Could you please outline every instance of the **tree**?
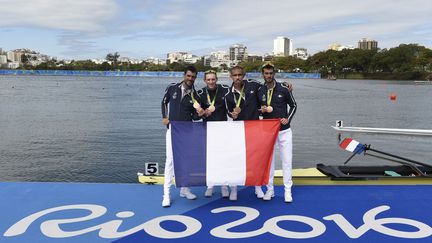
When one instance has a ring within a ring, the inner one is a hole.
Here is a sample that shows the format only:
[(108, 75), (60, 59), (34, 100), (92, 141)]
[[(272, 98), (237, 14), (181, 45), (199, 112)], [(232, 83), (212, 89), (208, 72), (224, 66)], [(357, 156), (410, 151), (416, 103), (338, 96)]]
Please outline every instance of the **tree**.
[(260, 72), (261, 68), (261, 67), (263, 63), (262, 61), (256, 61), (250, 62), (244, 61), (240, 63), (239, 66), (243, 67), (246, 72)]
[(293, 72), (298, 69), (303, 70), (305, 66), (305, 61), (299, 58), (291, 56), (287, 56), (289, 57), (274, 57), (272, 60), (273, 64), (277, 67), (276, 68), (282, 71), (289, 72)]
[(114, 69), (116, 69), (118, 64), (118, 60), (120, 56), (121, 55), (117, 52), (113, 53), (108, 53), (106, 56), (106, 60), (110, 62), (111, 62), (112, 65)]

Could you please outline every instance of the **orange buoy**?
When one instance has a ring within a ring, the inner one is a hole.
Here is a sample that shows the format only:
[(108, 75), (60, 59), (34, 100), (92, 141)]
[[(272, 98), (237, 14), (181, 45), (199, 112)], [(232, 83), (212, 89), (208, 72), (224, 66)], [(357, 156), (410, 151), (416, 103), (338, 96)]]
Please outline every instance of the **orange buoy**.
[(397, 95), (395, 93), (391, 93), (390, 96), (390, 100), (395, 101), (397, 99)]

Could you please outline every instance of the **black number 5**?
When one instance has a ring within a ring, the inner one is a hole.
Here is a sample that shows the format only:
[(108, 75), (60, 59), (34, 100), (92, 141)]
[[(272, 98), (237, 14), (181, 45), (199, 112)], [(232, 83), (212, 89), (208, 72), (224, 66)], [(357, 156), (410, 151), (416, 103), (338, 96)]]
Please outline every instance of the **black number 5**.
[(158, 174), (158, 163), (154, 162), (150, 162), (152, 163), (145, 163), (145, 175), (153, 175)]

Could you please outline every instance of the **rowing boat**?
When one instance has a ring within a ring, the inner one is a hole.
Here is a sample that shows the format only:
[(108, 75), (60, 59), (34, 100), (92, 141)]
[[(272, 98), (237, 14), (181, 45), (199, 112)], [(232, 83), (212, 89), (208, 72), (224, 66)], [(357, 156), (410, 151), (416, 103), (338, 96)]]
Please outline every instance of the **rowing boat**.
[[(294, 185), (432, 185), (432, 177), (422, 177), (414, 176), (411, 170), (405, 166), (340, 166), (334, 165), (332, 166), (319, 164), (314, 168), (301, 168), (293, 169), (292, 173), (292, 177)], [(139, 182), (145, 184), (163, 184), (164, 179), (162, 175), (144, 175), (139, 172), (138, 179)], [(274, 185), (283, 185), (283, 175), (282, 170), (275, 170)], [(426, 173), (432, 175), (432, 170), (427, 168), (423, 168)]]
[(424, 129), (405, 129), (387, 128), (383, 128), (361, 127), (352, 127), (336, 126), (332, 126), (336, 131), (341, 132), (348, 132), (367, 133), (371, 133), (390, 134), (409, 135), (428, 136), (432, 136), (432, 130)]

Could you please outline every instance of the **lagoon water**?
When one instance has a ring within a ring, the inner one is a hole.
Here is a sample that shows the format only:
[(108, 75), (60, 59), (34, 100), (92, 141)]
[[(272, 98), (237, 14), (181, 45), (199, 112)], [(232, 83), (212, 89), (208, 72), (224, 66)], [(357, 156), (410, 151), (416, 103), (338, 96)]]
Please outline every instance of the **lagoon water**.
[[(136, 172), (143, 171), (145, 162), (159, 162), (163, 167), (165, 150), (165, 127), (161, 124), (160, 103), (165, 87), (172, 82), (179, 82), (180, 78), (40, 76), (0, 76), (0, 181), (62, 181), (85, 182), (136, 182)], [(338, 147), (339, 134), (330, 127), (337, 120), (343, 120), (345, 126), (427, 129), (432, 129), (432, 85), (417, 85), (411, 81), (325, 80), (300, 79), (288, 81), (294, 84), (294, 96), (298, 105), (298, 110), (292, 123), (294, 148), (294, 168), (312, 167), (319, 163), (340, 165), (351, 155)], [(357, 134), (342, 133), (342, 138), (350, 136), (363, 143), (372, 144), (373, 148), (424, 162), (432, 163), (432, 137), (397, 135)], [(349, 164), (390, 164), (367, 156), (358, 155)], [(396, 101), (390, 101), (389, 96), (393, 91), (397, 96)], [(229, 78), (221, 78), (220, 83), (230, 84)], [(196, 87), (203, 87), (202, 79), (197, 79)]]

